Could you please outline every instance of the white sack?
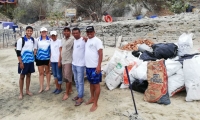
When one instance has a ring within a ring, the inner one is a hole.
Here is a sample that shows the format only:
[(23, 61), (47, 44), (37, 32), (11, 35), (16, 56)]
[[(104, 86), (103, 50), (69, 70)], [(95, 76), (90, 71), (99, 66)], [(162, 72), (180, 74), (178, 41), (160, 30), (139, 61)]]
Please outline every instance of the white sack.
[(107, 75), (105, 79), (107, 87), (110, 89), (108, 90), (112, 90), (116, 88), (117, 88), (118, 85), (122, 82), (123, 78), (123, 73), (125, 66), (129, 64), (127, 60), (128, 59), (121, 59), (121, 61), (119, 61), (113, 70)]
[(122, 75), (121, 77), (115, 70), (112, 70), (106, 77), (105, 79), (107, 87), (110, 89), (108, 90), (113, 90), (113, 89), (117, 88), (117, 86), (121, 83), (122, 79)]
[(167, 71), (167, 73), (168, 77), (169, 77), (175, 74), (178, 70), (182, 68), (182, 64), (178, 61), (175, 61), (168, 59), (166, 61), (165, 59), (165, 64)]
[(183, 69), (179, 69), (176, 74), (171, 76), (171, 77), (168, 78), (168, 91), (170, 98), (172, 96), (183, 89), (185, 87), (184, 82), (184, 78)]
[(122, 57), (123, 59), (123, 51), (119, 50), (116, 50), (114, 53), (114, 54), (108, 63), (106, 69), (105, 67), (104, 71), (106, 74), (106, 75), (110, 74), (108, 73), (111, 72), (117, 64), (117, 62), (121, 60)]
[(132, 68), (129, 74), (130, 76), (131, 77), (132, 77), (139, 80), (147, 80), (147, 63), (149, 62), (143, 62), (136, 68)]
[(193, 46), (193, 40), (192, 42), (193, 33), (188, 34), (184, 33), (179, 37), (178, 44), (178, 55), (180, 56), (184, 56), (186, 54), (191, 54)]
[(116, 49), (114, 54), (110, 60), (107, 65), (108, 66), (103, 69), (107, 76), (109, 73), (110, 72), (114, 69), (118, 62), (122, 61), (120, 60), (125, 60), (126, 58), (126, 61), (130, 63), (135, 59), (137, 58), (133, 56), (130, 51), (120, 50), (121, 49)]
[(186, 90), (187, 92), (186, 101), (200, 100), (200, 56), (195, 56), (191, 59), (184, 60), (183, 64), (183, 68), (185, 83)]

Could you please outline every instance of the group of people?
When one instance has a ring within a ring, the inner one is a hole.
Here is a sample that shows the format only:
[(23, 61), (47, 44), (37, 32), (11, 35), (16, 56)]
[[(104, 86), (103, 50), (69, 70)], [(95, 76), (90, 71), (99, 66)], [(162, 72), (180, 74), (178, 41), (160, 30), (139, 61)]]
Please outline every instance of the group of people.
[[(62, 92), (61, 86), (64, 81), (66, 84), (66, 90), (62, 100), (67, 100), (72, 92), (72, 79), (73, 75), (76, 86), (77, 94), (78, 95), (71, 99), (75, 102), (75, 107), (80, 105), (85, 101), (83, 100), (84, 94), (84, 73), (86, 70), (86, 75), (88, 80), (90, 84), (90, 91), (91, 95), (90, 99), (86, 103), (86, 105), (93, 104), (90, 110), (91, 112), (96, 110), (98, 106), (97, 102), (100, 94), (100, 83), (102, 80), (101, 68), (101, 64), (103, 56), (103, 46), (101, 40), (95, 36), (95, 31), (93, 26), (87, 26), (86, 31), (87, 37), (81, 37), (81, 32), (79, 28), (73, 28), (72, 30), (68, 27), (63, 28), (63, 33), (64, 37), (61, 41), (57, 37), (57, 31), (50, 31), (50, 36), (49, 38), (47, 28), (43, 27), (40, 30), (41, 36), (35, 40), (32, 36), (33, 32), (33, 28), (30, 26), (26, 26), (26, 35), (17, 41), (16, 50), (17, 55), (19, 63), (18, 64), (18, 72), (20, 75), (19, 84), (20, 88), (20, 92), (19, 99), (23, 99), (23, 91), (24, 79), (26, 76), (26, 94), (32, 96), (32, 94), (29, 89), (31, 78), (31, 73), (35, 72), (34, 62), (35, 62), (39, 72), (39, 80), (40, 88), (38, 92), (39, 93), (50, 90), (50, 81), (51, 77), (50, 70), (50, 66), (52, 67), (52, 71), (55, 82), (56, 87), (53, 93), (58, 94)], [(47, 85), (44, 91), (44, 73), (46, 75)]]

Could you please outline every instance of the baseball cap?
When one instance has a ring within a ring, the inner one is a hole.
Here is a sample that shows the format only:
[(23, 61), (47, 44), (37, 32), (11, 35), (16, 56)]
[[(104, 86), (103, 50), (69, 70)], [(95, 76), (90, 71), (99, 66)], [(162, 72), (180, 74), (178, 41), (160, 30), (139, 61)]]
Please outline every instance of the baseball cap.
[(57, 35), (57, 32), (56, 31), (52, 31), (51, 30), (50, 35)]
[(40, 27), (40, 32), (45, 31), (47, 31), (47, 28), (43, 27), (41, 29)]
[(91, 31), (95, 31), (93, 26), (87, 26), (86, 28), (86, 32)]

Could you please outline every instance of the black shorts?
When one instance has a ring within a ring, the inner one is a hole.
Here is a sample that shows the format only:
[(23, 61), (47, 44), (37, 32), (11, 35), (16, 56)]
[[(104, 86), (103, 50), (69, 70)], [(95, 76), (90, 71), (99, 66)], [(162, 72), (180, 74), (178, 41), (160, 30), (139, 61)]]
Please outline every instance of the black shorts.
[(36, 60), (36, 66), (38, 66), (47, 65), (48, 67), (50, 60)]
[(32, 63), (23, 63), (24, 65), (24, 69), (22, 69), (21, 70), (20, 65), (18, 62), (18, 73), (21, 74), (25, 75), (29, 73), (34, 73), (35, 72), (34, 63), (35, 62), (30, 62)]

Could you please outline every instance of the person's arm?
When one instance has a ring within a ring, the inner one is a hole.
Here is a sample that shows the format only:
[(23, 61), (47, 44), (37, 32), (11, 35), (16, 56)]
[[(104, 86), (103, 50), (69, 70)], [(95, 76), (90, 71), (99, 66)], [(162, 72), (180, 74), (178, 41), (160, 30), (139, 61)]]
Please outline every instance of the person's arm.
[(22, 61), (21, 55), (22, 47), (22, 39), (19, 39), (17, 42), (17, 50), (16, 48), (17, 52), (17, 55), (20, 66), (21, 69), (24, 69), (24, 65)]
[(89, 37), (84, 36), (82, 37), (85, 42), (87, 42), (88, 38)]
[(59, 54), (58, 67), (60, 68), (61, 67), (62, 55), (61, 57), (62, 49), (62, 42), (60, 40), (59, 44), (60, 42), (59, 47)]
[(59, 50), (59, 56), (58, 65), (59, 69), (61, 66), (62, 56), (61, 55), (62, 51), (62, 47), (60, 47)]
[(37, 38), (34, 42), (34, 57), (37, 53), (38, 46), (38, 42)]
[(51, 54), (52, 56), (51, 51), (51, 44), (50, 47), (50, 57), (49, 62), (49, 66), (51, 66)]
[(103, 57), (103, 49), (99, 49), (98, 52), (99, 57), (98, 61), (98, 65), (96, 69), (96, 72), (99, 73), (101, 72), (101, 65)]
[(96, 72), (99, 73), (101, 72), (101, 65), (103, 57), (103, 48), (102, 41), (101, 40), (97, 40), (96, 46), (98, 51), (99, 58), (98, 61), (98, 66), (97, 64)]

